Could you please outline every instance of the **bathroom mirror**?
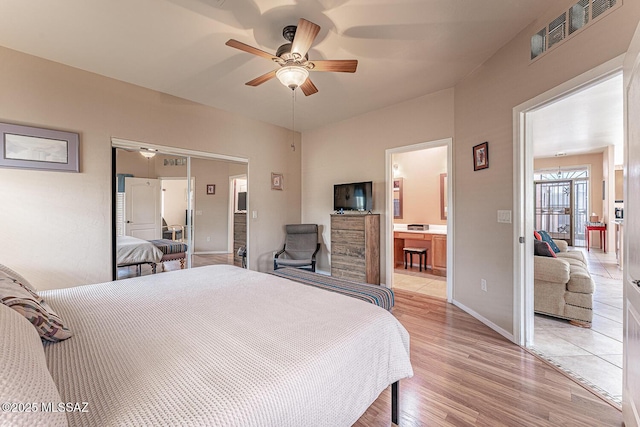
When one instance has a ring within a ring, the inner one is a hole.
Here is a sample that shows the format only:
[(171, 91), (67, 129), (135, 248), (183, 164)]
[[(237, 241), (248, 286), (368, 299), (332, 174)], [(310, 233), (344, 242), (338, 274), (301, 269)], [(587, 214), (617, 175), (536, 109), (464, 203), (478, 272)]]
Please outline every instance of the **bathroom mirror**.
[(394, 219), (403, 219), (403, 178), (393, 178), (393, 199)]
[(443, 172), (440, 176), (440, 197), (441, 217), (442, 221), (447, 219), (448, 206), (447, 195), (447, 174)]

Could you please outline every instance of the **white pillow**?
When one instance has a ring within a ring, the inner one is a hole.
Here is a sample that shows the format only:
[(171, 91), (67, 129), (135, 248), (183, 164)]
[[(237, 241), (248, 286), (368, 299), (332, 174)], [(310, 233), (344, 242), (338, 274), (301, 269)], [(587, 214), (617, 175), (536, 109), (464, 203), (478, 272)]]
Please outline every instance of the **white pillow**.
[[(67, 419), (64, 412), (42, 412), (42, 403), (52, 403), (54, 408), (62, 400), (56, 386), (47, 368), (43, 346), (39, 335), (30, 323), (18, 313), (10, 308), (0, 304), (0, 402), (3, 406), (0, 411), (0, 425), (23, 426), (68, 426)], [(14, 405), (6, 411), (5, 404)], [(32, 412), (23, 412), (28, 406)], [(33, 411), (35, 402), (37, 411)]]

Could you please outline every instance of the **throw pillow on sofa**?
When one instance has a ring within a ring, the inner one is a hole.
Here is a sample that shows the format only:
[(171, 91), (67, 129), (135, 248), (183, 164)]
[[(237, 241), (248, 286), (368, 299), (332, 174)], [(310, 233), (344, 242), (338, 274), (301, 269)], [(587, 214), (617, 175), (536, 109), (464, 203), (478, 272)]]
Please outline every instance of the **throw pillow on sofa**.
[(552, 257), (556, 258), (556, 255), (554, 251), (553, 251), (548, 243), (544, 241), (534, 240), (534, 255), (550, 257)]
[(559, 253), (560, 251), (559, 247), (555, 243), (552, 238), (546, 231), (542, 230), (538, 230), (538, 232), (544, 242), (548, 243), (551, 248), (554, 252), (555, 253)]

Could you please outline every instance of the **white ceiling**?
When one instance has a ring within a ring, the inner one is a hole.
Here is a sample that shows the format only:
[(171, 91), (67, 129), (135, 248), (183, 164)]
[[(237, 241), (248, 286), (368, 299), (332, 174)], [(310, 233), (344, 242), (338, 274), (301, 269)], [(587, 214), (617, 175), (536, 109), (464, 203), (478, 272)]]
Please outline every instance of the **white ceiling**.
[(309, 53), (309, 59), (357, 59), (359, 63), (356, 74), (318, 72), (310, 74), (320, 93), (307, 97), (297, 93), (295, 130), (307, 130), (450, 87), (486, 60), (526, 26), (552, 6), (557, 7), (555, 0), (268, 0), (2, 0), (0, 18), (0, 45), (82, 69), (289, 128), (292, 124), (291, 92), (274, 79), (258, 87), (247, 87), (244, 83), (275, 68), (273, 62), (225, 46), (226, 40), (233, 38), (272, 53), (285, 41), (281, 35), (283, 26), (295, 25), (301, 16), (323, 27)]
[(623, 119), (623, 79), (621, 73), (609, 79), (580, 91), (531, 113), (533, 149), (534, 157), (553, 157), (559, 152), (568, 155), (591, 152), (602, 152), (606, 147), (611, 145), (615, 147), (615, 154), (614, 159), (615, 165), (623, 165), (623, 142), (624, 138)]

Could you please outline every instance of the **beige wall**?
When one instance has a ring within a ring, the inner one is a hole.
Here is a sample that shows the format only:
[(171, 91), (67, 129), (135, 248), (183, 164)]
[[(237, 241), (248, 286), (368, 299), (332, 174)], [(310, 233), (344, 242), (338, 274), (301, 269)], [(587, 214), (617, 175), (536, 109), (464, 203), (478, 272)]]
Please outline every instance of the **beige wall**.
[[(513, 282), (513, 246), (516, 238), (512, 224), (499, 224), (496, 220), (496, 210), (501, 209), (512, 210), (514, 205), (513, 194), (513, 108), (625, 52), (640, 17), (640, 1), (625, 1), (623, 6), (590, 25), (572, 38), (557, 46), (536, 61), (530, 62), (530, 36), (576, 1), (559, 1), (557, 7), (528, 27), (455, 87), (455, 132), (454, 155), (455, 185), (455, 217), (454, 298), (508, 333), (513, 333), (514, 287), (520, 285)], [(471, 157), (471, 147), (484, 141), (489, 141), (490, 164), (488, 169), (474, 172)], [(484, 277), (487, 281), (488, 292), (480, 291), (480, 281)]]
[[(590, 154), (548, 158), (540, 158), (534, 160), (534, 170), (549, 169), (556, 169), (560, 167), (581, 166), (587, 165), (590, 166), (589, 193), (589, 207), (588, 214), (595, 213), (602, 219), (604, 214), (603, 209), (604, 206), (602, 196), (603, 168), (603, 153), (594, 153)], [(599, 233), (594, 232), (592, 236), (591, 247), (600, 247)]]
[[(111, 137), (248, 158), (250, 163), (249, 185), (251, 209), (257, 211), (258, 217), (249, 222), (249, 268), (267, 270), (271, 264), (272, 254), (281, 244), (284, 224), (300, 222), (300, 150), (290, 150), (291, 135), (289, 130), (83, 71), (0, 47), (0, 121), (80, 133), (80, 173), (68, 173), (10, 169), (0, 169), (0, 222), (3, 226), (3, 240), (11, 244), (0, 245), (0, 262), (18, 271), (41, 290), (111, 280)], [(285, 191), (270, 191), (270, 172), (285, 173)]]
[(393, 158), (393, 163), (398, 165), (398, 177), (403, 177), (403, 219), (394, 219), (394, 223), (403, 224), (446, 224), (446, 220), (441, 220), (440, 197), (440, 173), (447, 173), (447, 146), (443, 146), (403, 153), (394, 153)]
[(303, 134), (303, 175), (303, 222), (320, 224), (322, 235), (322, 246), (318, 261), (318, 269), (329, 272), (330, 236), (330, 217), (333, 207), (333, 184), (373, 180), (373, 212), (380, 213), (381, 251), (381, 277), (384, 282), (386, 255), (385, 168), (385, 149), (453, 137), (453, 89), (448, 89), (353, 118)]

